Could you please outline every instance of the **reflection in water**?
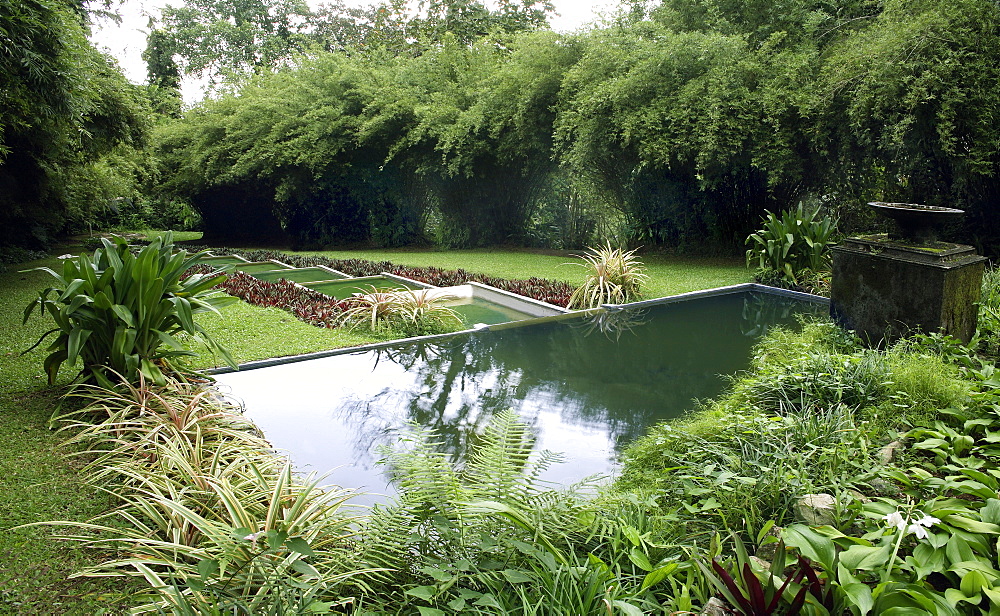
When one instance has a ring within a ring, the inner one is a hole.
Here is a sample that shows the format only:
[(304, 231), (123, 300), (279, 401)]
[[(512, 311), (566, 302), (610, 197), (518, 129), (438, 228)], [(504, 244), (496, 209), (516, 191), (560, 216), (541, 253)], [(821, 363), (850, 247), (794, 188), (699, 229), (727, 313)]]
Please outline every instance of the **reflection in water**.
[(692, 406), (692, 399), (716, 396), (724, 385), (723, 377), (746, 367), (752, 344), (769, 324), (793, 324), (797, 313), (818, 311), (815, 304), (770, 295), (731, 294), (604, 314), (597, 325), (593, 316), (498, 330), (463, 334), (430, 342), (424, 341), (218, 376), (220, 381), (246, 402), (247, 412), (276, 446), (287, 451), (298, 466), (323, 473), (333, 469), (328, 481), (348, 487), (379, 491), (391, 489), (377, 465), (379, 446), (396, 446), (411, 421), (435, 430), (445, 449), (456, 462), (497, 412), (510, 408), (518, 412), (537, 440), (537, 448), (565, 453), (568, 463), (550, 468), (542, 479), (569, 484), (590, 475), (611, 472), (617, 453), (655, 422), (674, 417)]
[(795, 300), (774, 301), (774, 296), (758, 294), (747, 294), (743, 301), (743, 310), (741, 316), (741, 330), (744, 336), (757, 338), (764, 335), (769, 327), (774, 324), (787, 322), (791, 317), (799, 311), (797, 306), (799, 302)]
[(578, 326), (585, 336), (598, 332), (609, 338), (614, 338), (617, 342), (624, 333), (634, 333), (635, 329), (646, 322), (646, 310), (636, 308), (634, 309), (599, 309), (581, 319)]

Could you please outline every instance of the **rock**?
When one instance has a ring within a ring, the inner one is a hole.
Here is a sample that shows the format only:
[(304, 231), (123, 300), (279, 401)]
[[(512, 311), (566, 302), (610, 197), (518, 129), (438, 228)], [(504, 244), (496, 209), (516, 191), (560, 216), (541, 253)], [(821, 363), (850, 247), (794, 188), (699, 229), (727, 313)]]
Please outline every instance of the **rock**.
[[(779, 541), (767, 542), (767, 537), (764, 542), (760, 545), (755, 552), (755, 556), (767, 562), (773, 562), (777, 549), (779, 545)], [(782, 527), (776, 526), (772, 526), (767, 535), (769, 537), (773, 537), (780, 540), (781, 536)]]
[(867, 503), (872, 500), (859, 491), (852, 489), (847, 491), (854, 499), (861, 503)]
[(892, 496), (899, 493), (899, 489), (892, 484), (880, 478), (876, 478), (871, 480), (869, 484), (874, 492), (878, 495), (888, 496)]
[(751, 563), (760, 571), (770, 571), (771, 565), (771, 561), (763, 559), (755, 555), (750, 557)]
[(724, 602), (716, 597), (712, 597), (708, 601), (698, 616), (729, 616), (732, 612), (728, 608)]
[(810, 526), (835, 525), (836, 500), (831, 494), (822, 493), (805, 495), (797, 499), (793, 507), (797, 519)]
[(903, 440), (895, 440), (878, 450), (878, 455), (879, 459), (882, 464), (890, 464), (896, 456), (896, 452), (901, 450), (906, 446)]

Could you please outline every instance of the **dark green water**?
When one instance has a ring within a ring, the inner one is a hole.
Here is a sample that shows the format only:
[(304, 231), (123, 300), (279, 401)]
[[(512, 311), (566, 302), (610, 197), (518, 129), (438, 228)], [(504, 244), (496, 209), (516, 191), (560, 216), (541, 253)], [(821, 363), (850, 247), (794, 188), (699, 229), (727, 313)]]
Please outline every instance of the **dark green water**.
[(569, 484), (590, 475), (612, 473), (618, 453), (654, 423), (674, 418), (693, 407), (692, 400), (721, 394), (726, 377), (747, 367), (752, 346), (765, 329), (775, 324), (794, 325), (796, 313), (826, 313), (826, 306), (766, 294), (735, 293), (604, 314), (601, 320), (574, 318), (454, 336), (441, 341), (411, 343), (218, 376), (220, 382), (246, 403), (246, 411), (277, 448), (286, 450), (299, 468), (330, 474), (328, 482), (376, 492), (392, 491), (376, 462), (378, 445), (396, 445), (410, 421), (436, 429), (453, 459), (460, 459), (471, 439), (501, 410), (514, 408), (531, 427), (539, 448), (565, 453), (566, 464), (556, 465), (543, 478)]
[(480, 324), (492, 325), (509, 322), (530, 319), (530, 315), (497, 303), (482, 298), (474, 297), (447, 301), (442, 304), (456, 312), (462, 319), (464, 323), (470, 327)]
[(254, 273), (253, 276), (261, 280), (268, 281), (276, 281), (282, 278), (291, 281), (301, 283), (307, 283), (325, 281), (344, 278), (344, 276), (338, 275), (325, 269), (316, 267), (309, 267), (307, 268), (283, 269), (276, 269), (269, 271), (263, 271), (258, 273)]

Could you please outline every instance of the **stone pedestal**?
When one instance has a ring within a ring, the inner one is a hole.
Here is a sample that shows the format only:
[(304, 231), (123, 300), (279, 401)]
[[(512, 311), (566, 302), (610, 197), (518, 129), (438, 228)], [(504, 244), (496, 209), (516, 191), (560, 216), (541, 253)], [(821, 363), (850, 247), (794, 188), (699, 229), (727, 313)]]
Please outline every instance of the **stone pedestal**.
[(915, 245), (893, 240), (884, 235), (849, 239), (832, 248), (833, 264), (831, 298), (831, 316), (844, 327), (856, 331), (861, 338), (872, 345), (893, 341), (915, 330), (950, 334), (966, 343), (970, 341), (976, 329), (982, 277), (987, 259), (977, 255), (971, 246), (937, 242), (930, 245)]

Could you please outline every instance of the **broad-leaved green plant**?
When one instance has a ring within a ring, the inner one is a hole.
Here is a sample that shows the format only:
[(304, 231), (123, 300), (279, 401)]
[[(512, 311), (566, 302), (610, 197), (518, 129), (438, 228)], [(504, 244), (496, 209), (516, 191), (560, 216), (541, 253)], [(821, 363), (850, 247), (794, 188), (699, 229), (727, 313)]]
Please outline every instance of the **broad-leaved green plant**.
[(819, 208), (807, 210), (800, 202), (796, 209), (786, 211), (779, 216), (768, 212), (761, 229), (747, 237), (746, 244), (750, 246), (746, 253), (747, 265), (756, 264), (760, 272), (776, 272), (788, 282), (795, 283), (802, 279), (829, 269), (828, 261), (830, 240), (836, 228), (836, 220), (828, 216), (819, 216)]
[(195, 354), (178, 335), (185, 334), (193, 341), (204, 343), (234, 368), (236, 364), (224, 348), (214, 342), (195, 320), (196, 315), (208, 312), (218, 313), (218, 308), (236, 300), (211, 289), (226, 278), (221, 274), (187, 274), (205, 253), (189, 254), (183, 250), (175, 252), (169, 232), (133, 254), (124, 238), (102, 239), (103, 246), (90, 255), (84, 254), (65, 260), (61, 274), (47, 268), (38, 268), (51, 274), (57, 280), (57, 285), (44, 289), (24, 310), (25, 324), (36, 308), (55, 322), (55, 327), (44, 334), (32, 349), (55, 333), (57, 338), (49, 345), (44, 367), (50, 384), (54, 383), (63, 363), (73, 366), (82, 360), (83, 366), (79, 378), (111, 387), (113, 374), (131, 383), (138, 382), (140, 374), (150, 382), (165, 384), (165, 373), (180, 373), (177, 359)]

